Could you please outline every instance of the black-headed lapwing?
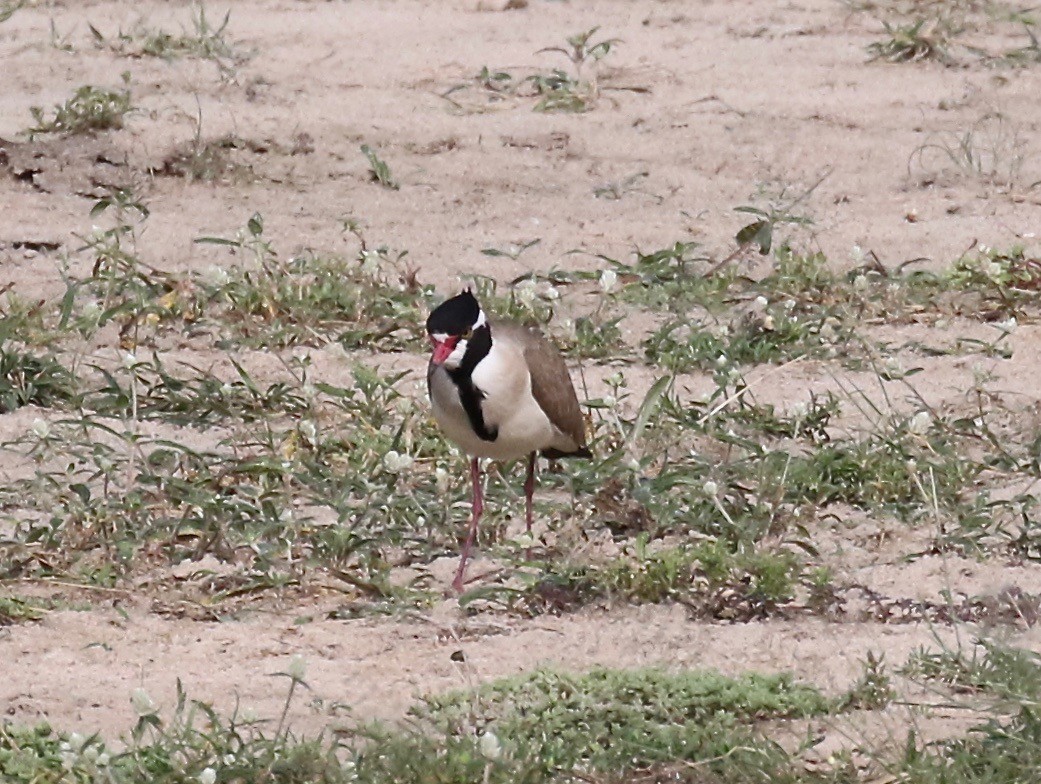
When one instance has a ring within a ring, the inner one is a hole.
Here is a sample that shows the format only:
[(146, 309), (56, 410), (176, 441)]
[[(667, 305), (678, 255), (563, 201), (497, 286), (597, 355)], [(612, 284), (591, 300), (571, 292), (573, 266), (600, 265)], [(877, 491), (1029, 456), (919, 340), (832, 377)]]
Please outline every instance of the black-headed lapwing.
[(445, 434), (470, 456), (473, 489), (472, 518), (452, 588), (462, 591), (464, 573), (483, 508), (479, 459), (509, 460), (529, 456), (525, 486), (527, 531), (531, 532), (535, 461), (538, 452), (551, 459), (563, 457), (590, 457), (582, 413), (565, 361), (554, 345), (537, 330), (509, 321), (489, 320), (469, 289), (438, 306), (429, 316), (426, 326), (433, 350), (428, 370), (428, 387), (434, 415)]

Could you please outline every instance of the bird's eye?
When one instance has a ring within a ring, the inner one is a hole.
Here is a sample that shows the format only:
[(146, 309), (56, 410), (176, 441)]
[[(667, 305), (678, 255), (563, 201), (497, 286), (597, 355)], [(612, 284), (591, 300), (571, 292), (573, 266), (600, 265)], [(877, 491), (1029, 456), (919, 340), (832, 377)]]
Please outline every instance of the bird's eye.
[(462, 340), (468, 340), (472, 337), (473, 333), (473, 328), (467, 328), (461, 335)]

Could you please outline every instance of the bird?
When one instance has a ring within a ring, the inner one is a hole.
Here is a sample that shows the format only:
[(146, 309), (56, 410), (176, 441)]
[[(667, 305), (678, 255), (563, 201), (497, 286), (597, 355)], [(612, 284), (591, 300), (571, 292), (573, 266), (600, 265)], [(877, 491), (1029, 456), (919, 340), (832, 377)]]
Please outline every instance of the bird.
[(444, 434), (469, 456), (472, 487), (472, 516), (452, 588), (461, 594), (466, 567), (484, 507), (480, 462), (482, 458), (506, 461), (528, 457), (525, 485), (526, 529), (532, 531), (535, 462), (539, 453), (550, 459), (569, 457), (591, 458), (584, 419), (567, 366), (557, 347), (537, 329), (509, 320), (489, 319), (470, 288), (437, 306), (429, 315), (425, 326), (432, 348), (427, 377), (433, 415)]

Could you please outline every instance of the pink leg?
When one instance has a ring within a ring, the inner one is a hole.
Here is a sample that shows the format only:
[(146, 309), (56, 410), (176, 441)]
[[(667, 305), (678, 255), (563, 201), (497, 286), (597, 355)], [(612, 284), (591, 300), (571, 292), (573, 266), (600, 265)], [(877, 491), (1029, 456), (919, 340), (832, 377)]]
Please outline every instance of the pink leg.
[(533, 517), (533, 504), (534, 478), (536, 459), (536, 453), (532, 451), (529, 460), (526, 480), (524, 486), (526, 505), (526, 530), (529, 535), (532, 531)]
[(467, 538), (463, 548), (457, 572), (452, 584), (453, 589), (460, 594), (463, 590), (463, 578), (467, 561), (474, 541), (479, 521), (483, 511), (483, 498), (479, 462), (476, 457), (471, 460), (471, 474), (473, 490), (472, 503), (472, 518)]

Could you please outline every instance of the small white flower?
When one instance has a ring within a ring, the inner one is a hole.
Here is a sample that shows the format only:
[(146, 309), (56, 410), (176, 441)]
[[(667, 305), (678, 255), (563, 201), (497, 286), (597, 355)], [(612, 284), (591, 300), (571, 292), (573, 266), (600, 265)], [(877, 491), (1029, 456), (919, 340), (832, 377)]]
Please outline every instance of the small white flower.
[(1018, 323), (1015, 317), (1011, 317), (1004, 321), (998, 322), (995, 325), (998, 329), (1005, 333), (1012, 333), (1018, 327)]
[(211, 767), (207, 767), (201, 771), (197, 777), (199, 784), (215, 784), (216, 780), (216, 771)]
[(35, 418), (31, 425), (32, 432), (38, 437), (42, 439), (47, 437), (50, 433), (50, 427), (48, 422), (40, 418)]
[(765, 308), (768, 304), (768, 299), (764, 296), (760, 295), (755, 299), (754, 303), (756, 307), (761, 308)]
[(765, 331), (775, 331), (776, 327), (775, 321), (773, 316), (768, 314), (763, 319), (762, 326)]
[(502, 751), (501, 745), (498, 738), (491, 730), (485, 732), (480, 736), (479, 743), (479, 747), (482, 755), (489, 759), (497, 759), (501, 757)]
[(394, 450), (390, 450), (384, 455), (383, 462), (384, 468), (391, 473), (399, 474), (404, 472), (411, 468), (414, 462), (413, 458), (407, 454), (401, 454)]
[(903, 378), (904, 372), (902, 365), (898, 359), (894, 357), (889, 357), (884, 364), (884, 371), (887, 376), (891, 378)]
[(806, 417), (809, 412), (809, 405), (805, 402), (799, 402), (792, 408), (792, 414), (795, 418), (800, 419)]
[(101, 752), (97, 757), (95, 761), (96, 766), (100, 768), (106, 767), (110, 761), (110, 755), (106, 752)]
[(908, 431), (915, 435), (921, 436), (926, 434), (930, 427), (932, 420), (931, 415), (926, 411), (918, 411), (910, 420), (908, 424)]
[(143, 716), (152, 714), (156, 712), (156, 705), (146, 691), (142, 688), (135, 688), (131, 694), (131, 702), (133, 707), (139, 716)]
[(861, 274), (856, 276), (853, 281), (853, 289), (858, 292), (863, 292), (868, 288), (869, 282), (866, 276)]
[(361, 252), (362, 265), (361, 263), (361, 272), (365, 275), (371, 278), (375, 278), (379, 275), (380, 265), (380, 257), (377, 251), (365, 250)]
[(702, 487), (702, 491), (706, 496), (715, 497), (718, 492), (718, 484), (711, 480), (707, 480)]
[(716, 366), (722, 368), (726, 366), (728, 362), (728, 359), (725, 354), (720, 354), (715, 361)]
[(222, 288), (230, 282), (231, 278), (227, 270), (220, 266), (212, 265), (206, 269), (203, 275), (204, 282), (217, 288)]
[(123, 367), (129, 370), (132, 369), (136, 365), (138, 361), (136, 355), (132, 352), (126, 352), (123, 356), (122, 361)]
[(613, 270), (607, 269), (601, 271), (599, 277), (599, 285), (602, 291), (606, 294), (610, 293), (616, 286), (618, 278), (617, 273)]
[(917, 472), (917, 461), (914, 459), (908, 459), (905, 464), (908, 472), (913, 473)]
[(86, 744), (87, 738), (79, 732), (73, 732), (68, 736), (67, 743), (70, 750), (77, 753), (81, 752)]
[(985, 255), (989, 255), (993, 249), (985, 244), (981, 243), (977, 245), (977, 250), (979, 254)]
[(603, 404), (608, 408), (614, 408), (617, 404), (617, 400), (614, 395), (607, 394), (602, 399)]
[(558, 289), (552, 285), (548, 285), (542, 295), (545, 300), (554, 301), (560, 298), (560, 293)]
[(992, 376), (989, 370), (981, 363), (977, 362), (973, 366), (972, 370), (973, 374), (974, 382), (976, 386), (982, 386), (992, 380)]
[(101, 314), (102, 311), (100, 303), (93, 299), (85, 302), (81, 309), (81, 316), (89, 321), (96, 321)]
[(527, 279), (517, 284), (515, 288), (515, 295), (520, 303), (526, 307), (531, 307), (535, 301), (536, 295), (536, 284), (532, 279)]
[(292, 657), (286, 669), (286, 674), (293, 679), (299, 681), (305, 680), (306, 672), (306, 662), (303, 656), (298, 654)]

